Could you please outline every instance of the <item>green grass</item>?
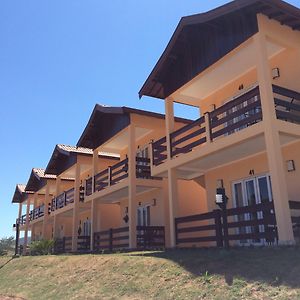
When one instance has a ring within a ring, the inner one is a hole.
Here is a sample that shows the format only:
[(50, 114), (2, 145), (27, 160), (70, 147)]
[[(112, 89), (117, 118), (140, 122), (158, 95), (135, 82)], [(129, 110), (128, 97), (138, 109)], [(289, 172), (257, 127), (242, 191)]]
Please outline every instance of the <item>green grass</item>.
[[(254, 249), (233, 249), (229, 251), (221, 250), (181, 250), (162, 252), (138, 252), (126, 254), (57, 256), (43, 256), (15, 258), (0, 269), (0, 295), (18, 296), (27, 299), (206, 299), (210, 300), (271, 299), (300, 299), (300, 248), (266, 248)], [(0, 266), (4, 264), (9, 258), (0, 258)]]

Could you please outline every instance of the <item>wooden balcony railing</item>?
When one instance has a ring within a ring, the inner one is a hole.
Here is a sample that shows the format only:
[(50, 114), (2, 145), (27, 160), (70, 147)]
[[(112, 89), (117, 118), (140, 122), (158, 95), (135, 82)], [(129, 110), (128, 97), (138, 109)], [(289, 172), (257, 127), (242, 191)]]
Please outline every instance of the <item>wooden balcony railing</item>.
[(34, 209), (30, 212), (30, 221), (32, 221), (40, 218), (44, 216), (44, 210), (45, 206), (43, 203), (42, 205)]
[[(94, 176), (94, 192), (100, 191), (108, 187), (108, 186), (112, 186), (120, 182), (124, 179), (128, 177), (128, 157), (114, 165), (102, 171)], [(157, 179), (151, 176), (150, 160), (149, 158), (136, 157), (136, 178), (153, 179)], [(93, 191), (92, 187), (93, 185), (93, 181), (91, 176), (86, 181), (86, 196), (92, 195)]]
[(164, 162), (167, 158), (167, 142), (166, 137), (164, 137), (152, 143), (152, 153), (153, 161), (153, 165), (157, 166)]
[(293, 123), (300, 124), (300, 93), (297, 92), (292, 90), (275, 85), (273, 85), (274, 99), (276, 110), (276, 115), (278, 119)]
[(19, 218), (17, 219), (16, 223), (18, 223), (20, 225), (25, 225), (26, 223), (26, 214), (23, 215)]
[(112, 251), (114, 250), (128, 248), (129, 246), (129, 227), (122, 227), (120, 228), (116, 228), (94, 233), (94, 251), (98, 251), (105, 250)]
[[(259, 88), (258, 86), (237, 97), (211, 112), (207, 112), (207, 122), (204, 116), (185, 126), (175, 131), (170, 134), (170, 144), (171, 158), (191, 151), (195, 148), (207, 142), (207, 140), (212, 141), (219, 138), (224, 137), (250, 126), (262, 120), (261, 104), (260, 97)], [(152, 144), (152, 149), (153, 165), (158, 166), (167, 160), (167, 148), (166, 137), (164, 137)]]
[(75, 192), (74, 188), (72, 188), (68, 190), (57, 196), (56, 198), (52, 199), (50, 207), (50, 211), (54, 211), (62, 208), (74, 202), (75, 196)]
[[(94, 233), (94, 251), (106, 250), (110, 251), (122, 249), (129, 248), (129, 227), (123, 227), (119, 228), (112, 228), (108, 230), (103, 231)], [(137, 226), (137, 249), (150, 249), (165, 248), (165, 231), (163, 226)]]

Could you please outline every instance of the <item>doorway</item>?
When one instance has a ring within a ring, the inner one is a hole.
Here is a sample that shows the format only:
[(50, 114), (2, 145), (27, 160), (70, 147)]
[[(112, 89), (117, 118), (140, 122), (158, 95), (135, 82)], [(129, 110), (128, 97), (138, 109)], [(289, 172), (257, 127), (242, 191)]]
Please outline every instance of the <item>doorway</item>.
[[(273, 201), (272, 192), (271, 180), (270, 176), (267, 174), (233, 182), (233, 194), (234, 206), (238, 208), (239, 207), (249, 206), (257, 204), (271, 202)], [(259, 220), (268, 217), (268, 214), (272, 214), (275, 213), (271, 210), (270, 212), (258, 212), (242, 214), (237, 216), (237, 221)], [(269, 229), (262, 225), (257, 225), (253, 226), (248, 226), (239, 228), (239, 234), (244, 234), (264, 232)], [(261, 245), (270, 242), (263, 239), (249, 239), (247, 240), (241, 240), (240, 243), (242, 245)]]

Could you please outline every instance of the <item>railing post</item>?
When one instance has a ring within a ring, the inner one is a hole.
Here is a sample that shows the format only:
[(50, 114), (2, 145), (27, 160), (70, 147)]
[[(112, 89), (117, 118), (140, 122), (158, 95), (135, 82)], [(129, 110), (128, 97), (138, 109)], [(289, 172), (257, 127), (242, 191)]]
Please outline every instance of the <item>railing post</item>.
[(206, 112), (204, 115), (205, 121), (205, 127), (206, 141), (207, 143), (211, 143), (212, 141), (212, 136), (211, 125), (211, 121), (210, 112)]
[(65, 252), (65, 244), (66, 240), (64, 236), (63, 238), (62, 241), (62, 250), (64, 254)]
[(179, 244), (178, 243), (178, 227), (177, 218), (174, 219), (175, 227), (174, 225), (175, 229), (175, 245)]
[(224, 246), (227, 250), (229, 248), (229, 244), (228, 227), (228, 220), (227, 211), (226, 207), (221, 210), (222, 216), (223, 225), (222, 223), (223, 231), (223, 238)]
[(217, 247), (223, 247), (222, 227), (221, 215), (221, 212), (218, 208), (217, 210), (214, 210), (214, 214), (216, 230), (216, 239)]
[(112, 176), (111, 166), (109, 166), (108, 169), (108, 186), (111, 186)]
[(64, 206), (68, 205), (67, 204), (67, 195), (65, 191), (64, 193)]
[(109, 230), (109, 251), (112, 252), (113, 250), (113, 230), (111, 227)]

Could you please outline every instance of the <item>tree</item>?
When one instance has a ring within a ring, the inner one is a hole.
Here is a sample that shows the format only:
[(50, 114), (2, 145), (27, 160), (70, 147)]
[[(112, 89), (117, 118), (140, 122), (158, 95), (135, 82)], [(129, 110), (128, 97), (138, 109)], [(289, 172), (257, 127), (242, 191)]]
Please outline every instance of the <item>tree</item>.
[(6, 255), (10, 252), (14, 250), (15, 245), (15, 241), (14, 237), (10, 236), (12, 237), (5, 237), (0, 239), (0, 256)]

